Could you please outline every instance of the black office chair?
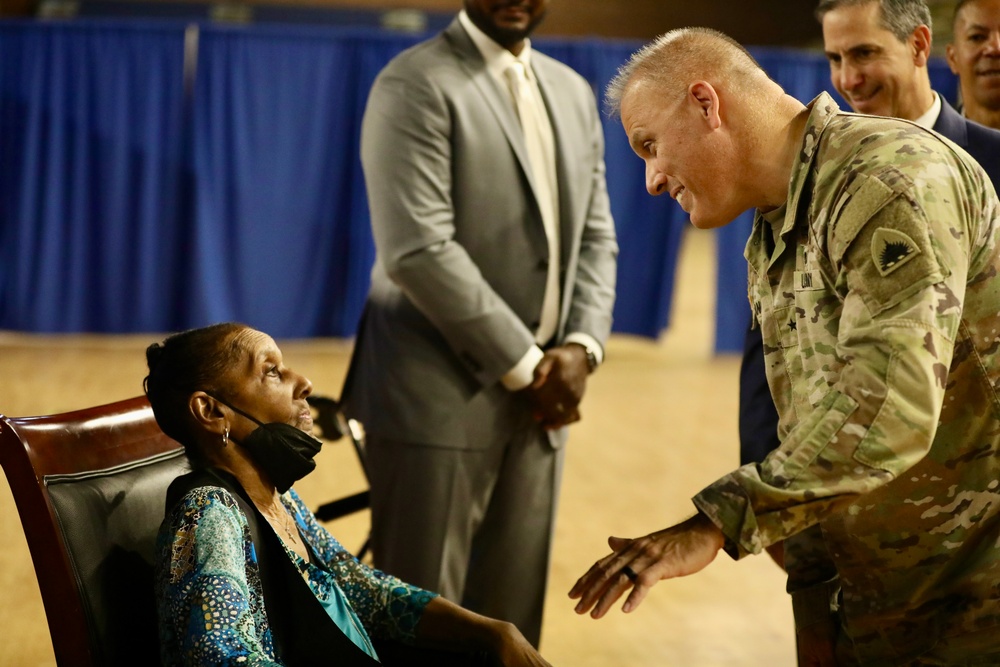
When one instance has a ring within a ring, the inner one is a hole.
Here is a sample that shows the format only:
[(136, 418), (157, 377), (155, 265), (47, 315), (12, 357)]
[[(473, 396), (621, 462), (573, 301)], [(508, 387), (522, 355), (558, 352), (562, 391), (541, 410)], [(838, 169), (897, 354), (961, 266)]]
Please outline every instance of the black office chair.
[(59, 666), (159, 665), (156, 611), (153, 590), (153, 561), (156, 533), (164, 514), (167, 485), (190, 468), (181, 446), (160, 431), (144, 396), (115, 403), (59, 415), (16, 418), (0, 417), (0, 464), (5, 472), (19, 513), (38, 580), (56, 659)]
[[(321, 437), (327, 440), (335, 441), (345, 436), (349, 437), (359, 460), (362, 469), (367, 480), (366, 448), (363, 428), (359, 422), (348, 418), (343, 414), (338, 401), (329, 397), (312, 395), (306, 399), (316, 412), (313, 423), (319, 429)], [(315, 512), (316, 517), (321, 521), (327, 522), (370, 508), (370, 491), (367, 490), (328, 502), (320, 506)], [(370, 543), (370, 536), (355, 555), (360, 561), (368, 554)]]

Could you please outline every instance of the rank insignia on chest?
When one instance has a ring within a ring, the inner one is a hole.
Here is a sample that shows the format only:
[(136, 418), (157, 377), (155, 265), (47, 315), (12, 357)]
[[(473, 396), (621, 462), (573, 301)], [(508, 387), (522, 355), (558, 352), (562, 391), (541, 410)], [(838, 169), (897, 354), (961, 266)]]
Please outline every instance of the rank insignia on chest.
[(909, 236), (902, 232), (892, 229), (881, 228), (875, 231), (872, 237), (871, 246), (872, 258), (879, 272), (883, 277), (887, 276), (920, 253), (919, 248)]

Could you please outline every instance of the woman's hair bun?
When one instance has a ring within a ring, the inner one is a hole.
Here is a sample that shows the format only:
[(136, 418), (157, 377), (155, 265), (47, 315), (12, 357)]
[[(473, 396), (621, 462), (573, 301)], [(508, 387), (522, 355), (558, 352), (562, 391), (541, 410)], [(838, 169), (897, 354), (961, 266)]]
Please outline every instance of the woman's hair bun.
[(165, 351), (165, 346), (158, 342), (149, 345), (146, 349), (146, 357), (147, 365), (151, 374), (155, 369), (155, 368), (159, 363)]

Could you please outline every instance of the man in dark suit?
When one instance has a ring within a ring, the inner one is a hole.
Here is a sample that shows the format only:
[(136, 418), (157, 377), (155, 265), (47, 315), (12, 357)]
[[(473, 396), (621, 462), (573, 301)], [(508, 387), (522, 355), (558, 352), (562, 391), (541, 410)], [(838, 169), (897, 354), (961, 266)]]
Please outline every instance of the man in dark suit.
[(437, 591), (475, 611), (515, 623), (532, 643), (538, 645), (553, 525), (567, 424), (577, 420), (587, 376), (601, 363), (614, 301), (617, 245), (605, 184), (602, 125), (590, 85), (571, 69), (531, 49), (528, 36), (544, 15), (548, 0), (513, 2), (465, 0), (463, 11), (443, 33), (399, 55), (380, 74), (371, 91), (363, 122), (361, 148), (377, 255), (371, 287), (343, 397), (348, 414), (364, 422), (368, 439), (375, 565), (411, 583)]
[[(1000, 183), (1000, 132), (965, 119), (931, 87), (927, 67), (931, 44), (931, 14), (924, 0), (821, 0), (816, 14), (823, 27), (824, 49), (829, 60), (832, 84), (857, 113), (903, 118), (934, 130), (957, 144), (980, 163), (995, 185)], [(750, 327), (746, 335), (740, 378), (740, 423), (741, 464), (758, 463), (778, 445), (778, 418), (766, 379), (761, 334), (758, 328)]]
[(1000, 0), (959, 0), (955, 5), (953, 17), (953, 40), (946, 47), (946, 55), (951, 71), (959, 77), (962, 107), (962, 112), (965, 117), (992, 128), (1000, 129)]

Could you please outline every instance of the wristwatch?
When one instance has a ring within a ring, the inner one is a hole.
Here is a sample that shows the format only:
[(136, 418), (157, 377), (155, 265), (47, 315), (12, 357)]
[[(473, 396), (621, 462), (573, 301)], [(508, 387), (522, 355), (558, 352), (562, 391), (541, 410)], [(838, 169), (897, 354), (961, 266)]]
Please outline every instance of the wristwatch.
[(586, 361), (588, 370), (588, 374), (592, 374), (596, 369), (598, 365), (598, 358), (594, 349), (590, 346), (574, 341), (574, 344), (580, 345), (584, 349), (586, 356)]

